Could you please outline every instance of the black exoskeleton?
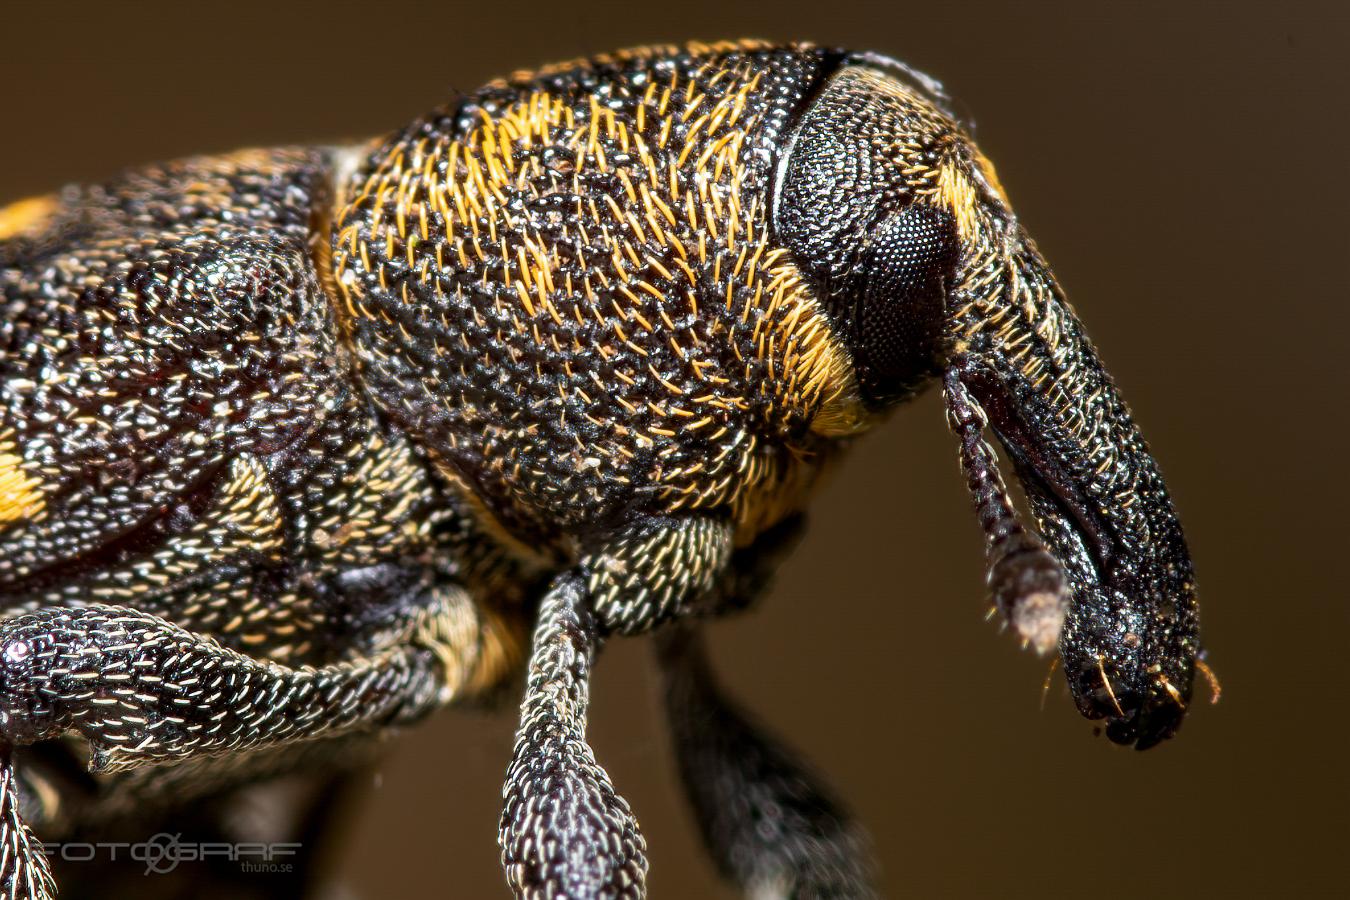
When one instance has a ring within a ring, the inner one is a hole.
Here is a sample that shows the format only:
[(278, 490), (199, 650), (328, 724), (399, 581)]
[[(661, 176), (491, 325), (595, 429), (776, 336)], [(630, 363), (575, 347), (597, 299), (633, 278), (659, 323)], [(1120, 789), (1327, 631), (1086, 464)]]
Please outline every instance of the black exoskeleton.
[[(500, 841), (508, 882), (519, 897), (643, 897), (647, 862), (638, 823), (585, 742), (589, 667), (606, 637), (656, 631), (681, 776), (720, 870), (755, 897), (870, 897), (866, 839), (823, 787), (721, 695), (700, 644), (699, 622), (748, 603), (788, 544), (820, 469), (903, 399), (939, 380), (988, 548), (992, 601), (1018, 635), (1044, 654), (1058, 648), (1076, 704), (1117, 742), (1145, 748), (1173, 735), (1188, 704), (1199, 647), (1195, 590), (1184, 538), (1153, 459), (1046, 264), (1013, 215), (992, 168), (954, 118), (938, 85), (892, 60), (860, 53), (745, 43), (638, 50), (512, 75), (365, 147), (261, 150), (177, 162), (0, 209), (0, 746), (0, 879), (9, 897), (48, 897), (55, 889), (35, 840), (304, 765), (337, 766), (382, 732), (446, 704), (485, 696), (527, 665), (521, 726), (507, 777)], [(1035, 527), (1024, 523), (1002, 480), (986, 432), (993, 431), (1023, 484)], [(68, 778), (72, 748), (87, 748), (92, 778)]]

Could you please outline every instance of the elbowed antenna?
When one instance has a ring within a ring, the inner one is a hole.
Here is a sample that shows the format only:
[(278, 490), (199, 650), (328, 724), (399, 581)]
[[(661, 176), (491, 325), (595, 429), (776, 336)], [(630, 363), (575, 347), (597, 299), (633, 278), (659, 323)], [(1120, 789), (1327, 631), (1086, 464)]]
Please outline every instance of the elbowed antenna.
[(998, 469), (995, 452), (982, 435), (989, 421), (960, 378), (960, 366), (952, 365), (944, 375), (944, 396), (949, 424), (960, 441), (960, 461), (987, 544), (988, 566), (987, 581), (995, 607), (1018, 636), (1042, 656), (1056, 649), (1070, 602), (1067, 575), (1039, 537), (1023, 525)]

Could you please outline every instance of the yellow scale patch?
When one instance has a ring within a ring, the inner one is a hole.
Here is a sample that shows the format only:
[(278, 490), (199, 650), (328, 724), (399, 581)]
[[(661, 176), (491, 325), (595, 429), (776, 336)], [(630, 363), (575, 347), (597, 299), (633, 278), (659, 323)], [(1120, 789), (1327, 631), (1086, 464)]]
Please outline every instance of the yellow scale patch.
[(453, 588), (438, 609), (430, 610), (416, 623), (410, 636), (411, 642), (432, 652), (440, 663), (442, 671), (442, 703), (458, 698), (478, 696), (493, 687), (515, 670), (523, 656), (523, 630), (518, 622), (513, 623), (488, 606), (475, 603), (467, 593)]
[[(45, 507), (45, 500), (40, 490), (42, 480), (24, 471), (24, 461), (10, 434), (0, 435), (0, 526), (19, 521), (30, 521), (41, 515)], [(60, 206), (55, 197), (48, 195), (21, 200), (0, 208), (0, 241), (41, 231)]]
[(930, 196), (940, 205), (950, 211), (955, 221), (958, 234), (962, 240), (969, 241), (976, 237), (979, 227), (978, 219), (983, 198), (981, 193), (992, 193), (1007, 207), (1008, 200), (992, 164), (985, 156), (972, 148), (975, 179), (971, 177), (969, 167), (957, 157), (948, 157), (937, 170), (936, 187)]
[(57, 210), (59, 205), (55, 197), (49, 195), (21, 200), (0, 208), (0, 241), (40, 231)]
[(17, 452), (17, 447), (10, 437), (0, 437), (0, 527), (19, 521), (33, 521), (45, 511), (45, 499), (40, 489), (42, 480), (26, 472), (24, 468), (24, 459)]
[(477, 657), (462, 687), (463, 696), (478, 696), (495, 687), (517, 670), (525, 655), (524, 646), (527, 636), (524, 621), (512, 620), (488, 606), (479, 606), (480, 627), (477, 644)]

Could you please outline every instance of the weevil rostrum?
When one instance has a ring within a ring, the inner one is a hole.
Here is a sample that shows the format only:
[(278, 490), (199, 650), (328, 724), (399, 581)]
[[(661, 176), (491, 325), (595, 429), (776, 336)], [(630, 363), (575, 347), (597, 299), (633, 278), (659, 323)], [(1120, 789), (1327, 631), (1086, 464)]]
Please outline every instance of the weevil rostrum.
[[(710, 852), (727, 879), (754, 896), (872, 896), (862, 832), (792, 754), (748, 722), (718, 687), (699, 641), (703, 622), (747, 605), (790, 543), (816, 478), (855, 439), (928, 384), (939, 384), (987, 545), (991, 599), (1014, 632), (1041, 653), (1057, 653), (1078, 709), (1116, 742), (1145, 749), (1174, 734), (1186, 712), (1200, 645), (1189, 550), (1153, 459), (1073, 311), (937, 83), (881, 55), (744, 42), (638, 49), (511, 75), (363, 147), (260, 149), (156, 165), (0, 210), (0, 597), (0, 722), (5, 896), (44, 897), (55, 891), (38, 839), (58, 838), (61, 827), (323, 760), (334, 765), (373, 736), (524, 678), (521, 724), (506, 777), (499, 840), (507, 880), (517, 897), (643, 897), (647, 861), (638, 822), (585, 741), (588, 680), (595, 653), (612, 636), (654, 634), (681, 777)], [(87, 749), (90, 783), (77, 793), (44, 783), (72, 746)], [(1010, 499), (988, 433), (995, 435), (1023, 486), (1032, 525)]]

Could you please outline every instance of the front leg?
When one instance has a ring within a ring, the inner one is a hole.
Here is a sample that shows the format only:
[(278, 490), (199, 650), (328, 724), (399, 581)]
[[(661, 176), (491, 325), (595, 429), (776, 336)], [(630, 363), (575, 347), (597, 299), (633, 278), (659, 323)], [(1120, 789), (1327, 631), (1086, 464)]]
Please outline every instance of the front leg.
[[(865, 831), (852, 820), (827, 786), (790, 750), (761, 728), (722, 692), (708, 660), (700, 630), (688, 622), (657, 635), (657, 654), (665, 684), (665, 705), (680, 777), (707, 848), (722, 874), (755, 900), (788, 897), (804, 900), (874, 898), (874, 874)], [(712, 614), (721, 614), (746, 608), (766, 590), (778, 566), (797, 543), (804, 525), (801, 515), (784, 520), (758, 537), (752, 545), (737, 550), (712, 593)]]
[(508, 883), (519, 898), (640, 898), (645, 896), (646, 845), (627, 802), (616, 793), (606, 772), (598, 765), (585, 737), (589, 674), (600, 637), (579, 575), (570, 573), (556, 580), (541, 604), (529, 668), (521, 725), (507, 777), (499, 837)]
[(616, 793), (606, 772), (599, 765), (585, 738), (589, 676), (595, 653), (606, 634), (636, 634), (692, 612), (725, 570), (731, 554), (731, 526), (712, 519), (647, 519), (584, 556), (576, 569), (557, 577), (540, 605), (518, 735), (504, 791), (505, 804), (498, 837), (508, 881), (518, 898), (585, 900), (636, 900), (645, 896), (646, 845), (628, 803)]

